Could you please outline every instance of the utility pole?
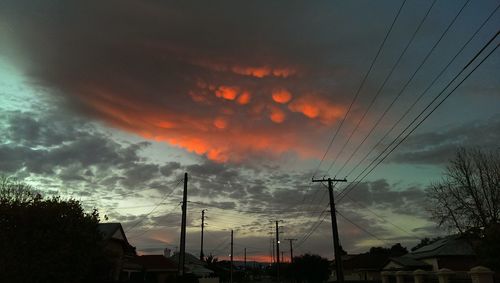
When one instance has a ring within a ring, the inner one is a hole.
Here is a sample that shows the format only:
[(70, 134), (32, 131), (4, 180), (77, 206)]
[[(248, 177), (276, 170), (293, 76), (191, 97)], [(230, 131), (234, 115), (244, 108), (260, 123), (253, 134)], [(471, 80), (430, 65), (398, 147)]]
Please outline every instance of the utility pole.
[(286, 239), (284, 240), (288, 240), (290, 244), (290, 263), (293, 263), (293, 241), (297, 241), (297, 239)]
[(202, 219), (201, 230), (201, 242), (200, 259), (202, 261), (204, 261), (204, 254), (203, 250), (204, 242), (204, 228), (205, 222), (204, 224), (205, 217), (205, 213), (206, 209), (204, 209), (202, 210), (202, 214), (201, 221)]
[(233, 283), (233, 230), (231, 230), (231, 243), (230, 260), (230, 283)]
[(279, 220), (275, 221), (276, 227), (276, 254), (277, 272), (277, 282), (280, 282), (280, 258), (279, 243), (280, 245), (279, 236)]
[(246, 267), (247, 259), (246, 248), (244, 248), (244, 269), (246, 273)]
[(340, 243), (338, 234), (338, 230), (336, 218), (336, 213), (334, 200), (333, 189), (333, 182), (347, 182), (346, 178), (342, 179), (335, 179), (330, 178), (326, 179), (325, 178), (321, 179), (314, 179), (313, 177), (312, 182), (328, 182), (329, 198), (330, 203), (331, 221), (333, 238), (334, 248), (334, 254), (336, 265), (336, 270), (337, 282), (342, 283), (344, 282), (344, 278), (342, 266), (341, 252), (340, 247)]
[(272, 263), (273, 263), (277, 262), (275, 260), (275, 243), (274, 241), (276, 240), (272, 239)]
[(184, 178), (184, 188), (183, 193), (182, 210), (181, 231), (180, 247), (179, 260), (179, 265), (178, 270), (181, 276), (185, 275), (185, 255), (186, 233), (186, 225), (187, 203), (187, 188), (188, 178), (188, 174), (186, 171)]

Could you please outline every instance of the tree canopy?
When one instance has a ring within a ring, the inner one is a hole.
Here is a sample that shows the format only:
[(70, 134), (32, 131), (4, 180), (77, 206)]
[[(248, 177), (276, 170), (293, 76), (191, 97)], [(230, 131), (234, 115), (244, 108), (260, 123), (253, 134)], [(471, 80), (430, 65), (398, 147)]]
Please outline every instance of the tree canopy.
[(470, 149), (460, 148), (457, 152), (455, 157), (447, 167), (444, 176), (442, 180), (430, 186), (427, 191), (427, 195), (431, 203), (431, 212), (433, 217), (439, 225), (462, 233), (472, 231), (482, 231), (487, 228), (500, 222), (500, 150), (487, 152), (480, 149)]
[(99, 215), (97, 209), (87, 214), (77, 200), (63, 200), (58, 197), (44, 198), (31, 187), (23, 183), (5, 177), (0, 179), (0, 281), (5, 282), (103, 282), (107, 275), (108, 267), (103, 246), (102, 236), (98, 231)]
[(438, 237), (430, 238), (426, 237), (422, 239), (421, 239), (419, 243), (415, 246), (411, 248), (411, 251), (414, 251), (420, 248), (431, 244), (441, 239), (442, 239), (442, 237)]
[(324, 282), (329, 279), (330, 274), (330, 270), (329, 261), (325, 258), (323, 258), (317, 255), (306, 254), (298, 257), (294, 257), (293, 262), (289, 267), (293, 271), (293, 275), (297, 283), (298, 282), (307, 282), (311, 283), (320, 282)]
[(379, 247), (371, 247), (369, 251), (370, 254), (385, 255), (392, 256), (394, 257), (401, 256), (408, 253), (408, 252), (407, 248), (402, 246), (400, 243), (395, 244), (389, 248)]

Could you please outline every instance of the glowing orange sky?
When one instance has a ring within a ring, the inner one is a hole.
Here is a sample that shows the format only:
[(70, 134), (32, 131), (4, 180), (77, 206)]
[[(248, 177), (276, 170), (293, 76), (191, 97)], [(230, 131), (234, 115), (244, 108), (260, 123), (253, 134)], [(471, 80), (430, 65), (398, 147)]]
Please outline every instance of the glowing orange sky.
[[(322, 149), (315, 147), (310, 138), (303, 135), (304, 130), (314, 135), (331, 126), (342, 116), (345, 107), (314, 93), (296, 93), (283, 87), (273, 87), (264, 92), (257, 87), (252, 88), (238, 85), (234, 82), (230, 84), (217, 84), (201, 80), (197, 80), (190, 89), (177, 103), (188, 105), (191, 111), (179, 111), (170, 105), (157, 104), (153, 101), (130, 100), (118, 93), (93, 85), (82, 89), (80, 97), (83, 102), (101, 117), (116, 126), (146, 138), (168, 143), (199, 155), (203, 155), (212, 160), (220, 162), (245, 160), (251, 154), (277, 155), (289, 151), (295, 152), (304, 158), (319, 156)], [(257, 69), (250, 68), (251, 72), (243, 72), (242, 69), (227, 68), (228, 72), (237, 70), (244, 77), (248, 76), (263, 79)], [(271, 75), (273, 71), (269, 70), (262, 73)]]

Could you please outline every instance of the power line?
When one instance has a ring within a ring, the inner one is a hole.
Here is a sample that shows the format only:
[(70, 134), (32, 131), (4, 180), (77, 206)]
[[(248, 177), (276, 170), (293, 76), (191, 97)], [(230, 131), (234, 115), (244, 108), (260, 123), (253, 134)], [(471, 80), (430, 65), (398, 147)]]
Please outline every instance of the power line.
[(387, 241), (382, 239), (378, 237), (374, 234), (365, 229), (361, 226), (352, 221), (345, 216), (337, 210), (337, 214), (341, 216), (342, 218), (356, 227), (362, 231), (366, 233), (376, 239), (382, 242), (386, 243)]
[[(404, 56), (415, 39), (418, 33), (429, 15), (437, 0), (434, 0), (429, 7), (427, 11), (422, 19), (413, 33), (410, 39), (387, 75), (375, 94), (373, 98), (351, 133), (346, 141), (333, 161), (327, 171), (328, 173), (332, 169), (333, 165), (337, 160), (342, 153), (354, 134), (358, 129), (364, 119), (377, 99), (389, 80)], [(346, 165), (352, 158), (363, 144), (381, 120), (380, 118), (372, 129), (356, 148), (354, 151), (344, 163), (338, 171), (336, 175), (340, 174)]]
[[(135, 239), (139, 238), (144, 235), (152, 229), (153, 229), (153, 226), (150, 227), (141, 233), (136, 235), (132, 235), (132, 236), (128, 238), (130, 239)], [(170, 211), (167, 212), (167, 214), (169, 214), (174, 210), (181, 204), (179, 203), (178, 205), (173, 207)]]
[[(344, 188), (338, 201), (340, 201), (354, 188), (383, 161), (403, 142), (407, 139), (409, 135), (415, 131), (445, 100), (450, 97), (453, 92), (495, 51), (498, 47), (498, 45), (485, 56), (463, 79), (426, 115), (401, 139), (397, 142), (398, 140), (425, 112), (446, 90), (473, 62), (496, 38), (500, 32), (497, 32), (483, 47), (462, 69), (443, 89), (413, 121), (380, 153), (354, 180), (357, 180)], [(389, 149), (394, 144), (396, 145), (381, 159), (360, 179), (359, 179), (373, 163)]]
[(351, 196), (347, 195), (345, 196), (348, 197), (348, 198), (359, 206), (365, 209), (378, 218), (384, 222), (388, 223), (389, 224), (408, 235), (416, 239), (419, 239), (419, 237), (416, 237), (409, 232), (405, 229), (393, 223), (376, 213), (368, 207), (357, 201), (352, 198)]
[(165, 195), (162, 199), (151, 211), (146, 214), (138, 221), (131, 227), (127, 229), (127, 233), (134, 229), (137, 225), (143, 221), (160, 206), (169, 196), (173, 194), (177, 187), (181, 182), (183, 180), (179, 180), (175, 187), (174, 188), (170, 193)]
[[(328, 168), (327, 173), (331, 170), (333, 166), (342, 154), (345, 148), (350, 141), (361, 124), (364, 120), (371, 109), (384, 88), (401, 61), (404, 56), (413, 42), (435, 4), (437, 0), (434, 0), (428, 8), (426, 13), (422, 19), (413, 33), (410, 39), (392, 67), (390, 71), (386, 76), (383, 82), (373, 97), (363, 114), (360, 118), (348, 137), (335, 157)], [(343, 168), (348, 161), (346, 161), (342, 167)], [(351, 156), (348, 160), (353, 157)]]
[[(475, 31), (456, 53), (453, 57), (428, 86), (425, 90), (421, 92), (417, 98), (401, 117), (392, 126), (384, 135), (370, 150), (349, 172), (347, 176), (351, 175), (368, 157), (383, 141), (395, 128), (410, 112), (413, 108), (423, 97), (437, 81), (444, 73), (454, 61), (463, 51), (465, 48), (479, 32), (497, 11), (500, 6), (499, 4), (489, 15)], [(375, 127), (379, 124), (381, 120), (387, 113), (396, 101), (406, 89), (409, 83), (413, 78), (415, 76), (416, 72), (415, 72), (405, 86), (401, 90), (391, 103), (385, 110), (383, 114), (372, 129), (369, 134), (372, 132)], [(340, 171), (337, 173), (340, 174)]]
[(329, 205), (328, 203), (327, 205), (323, 211), (318, 217), (317, 221), (315, 221), (311, 227), (300, 239), (297, 244), (296, 247), (299, 247), (308, 240), (308, 239), (322, 223), (324, 220), (324, 219), (329, 215), (324, 213), (328, 211)]
[(404, 6), (407, 0), (404, 0), (400, 7), (389, 28), (385, 35), (385, 36), (379, 47), (377, 52), (362, 80), (360, 85), (357, 90), (340, 124), (337, 128), (328, 145), (323, 156), (322, 156), (321, 160), (316, 168), (313, 172), (313, 177), (317, 173), (336, 138), (345, 121), (360, 93), (361, 89), (362, 89), (378, 58), (388, 38), (394, 27), (396, 22), (399, 17)]
[[(349, 158), (339, 170), (337, 173), (338, 175), (344, 169), (346, 165), (358, 151), (362, 145), (373, 132), (375, 129), (405, 91), (416, 75), (427, 61), (437, 46), (448, 32), (450, 28), (467, 4), (467, 0), (464, 4), (453, 20), (435, 43), (417, 68), (399, 92), (393, 99), (361, 142), (352, 153)], [(391, 128), (379, 141), (352, 169), (347, 175), (350, 175), (354, 170), (358, 168), (360, 164), (366, 160), (366, 159), (375, 149), (388, 135), (406, 116), (413, 107), (418, 103), (425, 93), (429, 90), (466, 46), (492, 16), (496, 10), (490, 15), (462, 47), (435, 78), (427, 88), (417, 99), (410, 107)]]

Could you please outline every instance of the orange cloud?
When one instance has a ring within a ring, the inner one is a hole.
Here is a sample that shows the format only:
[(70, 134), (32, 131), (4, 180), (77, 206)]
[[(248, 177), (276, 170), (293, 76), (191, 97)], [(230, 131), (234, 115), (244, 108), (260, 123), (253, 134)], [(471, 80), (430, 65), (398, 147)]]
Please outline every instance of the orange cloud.
[(252, 67), (235, 66), (230, 69), (235, 73), (242, 75), (251, 76), (259, 78), (262, 78), (270, 76), (281, 77), (286, 78), (295, 74), (297, 72), (291, 68), (272, 68), (268, 66)]
[(314, 95), (307, 95), (294, 100), (288, 106), (289, 110), (293, 112), (301, 113), (305, 116), (311, 119), (318, 119), (324, 123), (330, 124), (342, 116), (345, 110), (340, 105), (336, 105), (324, 99)]
[(220, 117), (219, 117), (214, 120), (214, 126), (218, 128), (219, 129), (225, 129), (227, 126), (227, 122), (224, 118)]
[[(247, 159), (251, 156), (265, 156), (270, 158), (292, 150), (304, 158), (319, 157), (322, 153), (313, 144), (322, 134), (322, 128), (310, 127), (304, 128), (307, 124), (298, 124), (294, 127), (283, 127), (282, 124), (287, 118), (286, 110), (273, 104), (267, 105), (257, 100), (251, 107), (242, 108), (226, 104), (222, 106), (215, 103), (207, 105), (194, 111), (181, 111), (166, 104), (140, 100), (131, 100), (126, 96), (96, 89), (88, 89), (80, 92), (81, 102), (92, 109), (97, 116), (116, 127), (136, 134), (148, 139), (167, 143), (198, 155), (203, 155), (216, 162), (239, 162)], [(196, 106), (193, 101), (188, 97), (183, 103), (187, 103), (188, 107)], [(237, 95), (236, 103), (245, 92)], [(328, 117), (325, 113), (317, 117)], [(232, 117), (230, 122), (227, 117)], [(299, 103), (304, 99), (298, 99)], [(304, 135), (304, 129), (308, 134)]]
[(219, 87), (215, 92), (216, 96), (222, 98), (229, 100), (234, 100), (236, 97), (239, 91), (240, 90), (236, 87), (224, 86), (219, 86)]
[(276, 123), (282, 123), (285, 119), (286, 116), (284, 112), (280, 109), (276, 107), (270, 107), (270, 112), (271, 110), (270, 116), (269, 116), (272, 121)]
[(245, 91), (239, 95), (237, 101), (240, 105), (244, 105), (249, 103), (251, 98), (251, 94), (247, 91)]
[(252, 76), (260, 78), (262, 78), (270, 75), (272, 70), (268, 67), (246, 67), (236, 66), (232, 68), (232, 72), (242, 75)]
[(290, 101), (292, 97), (291, 93), (287, 90), (285, 89), (277, 89), (273, 91), (272, 96), (273, 100), (278, 103), (283, 104), (284, 104)]
[(171, 122), (167, 121), (161, 121), (155, 124), (158, 126), (158, 127), (170, 129), (175, 127), (175, 124)]
[(274, 69), (273, 71), (273, 75), (277, 77), (281, 77), (286, 78), (295, 74), (296, 74), (296, 71), (293, 69), (281, 68), (283, 69)]

